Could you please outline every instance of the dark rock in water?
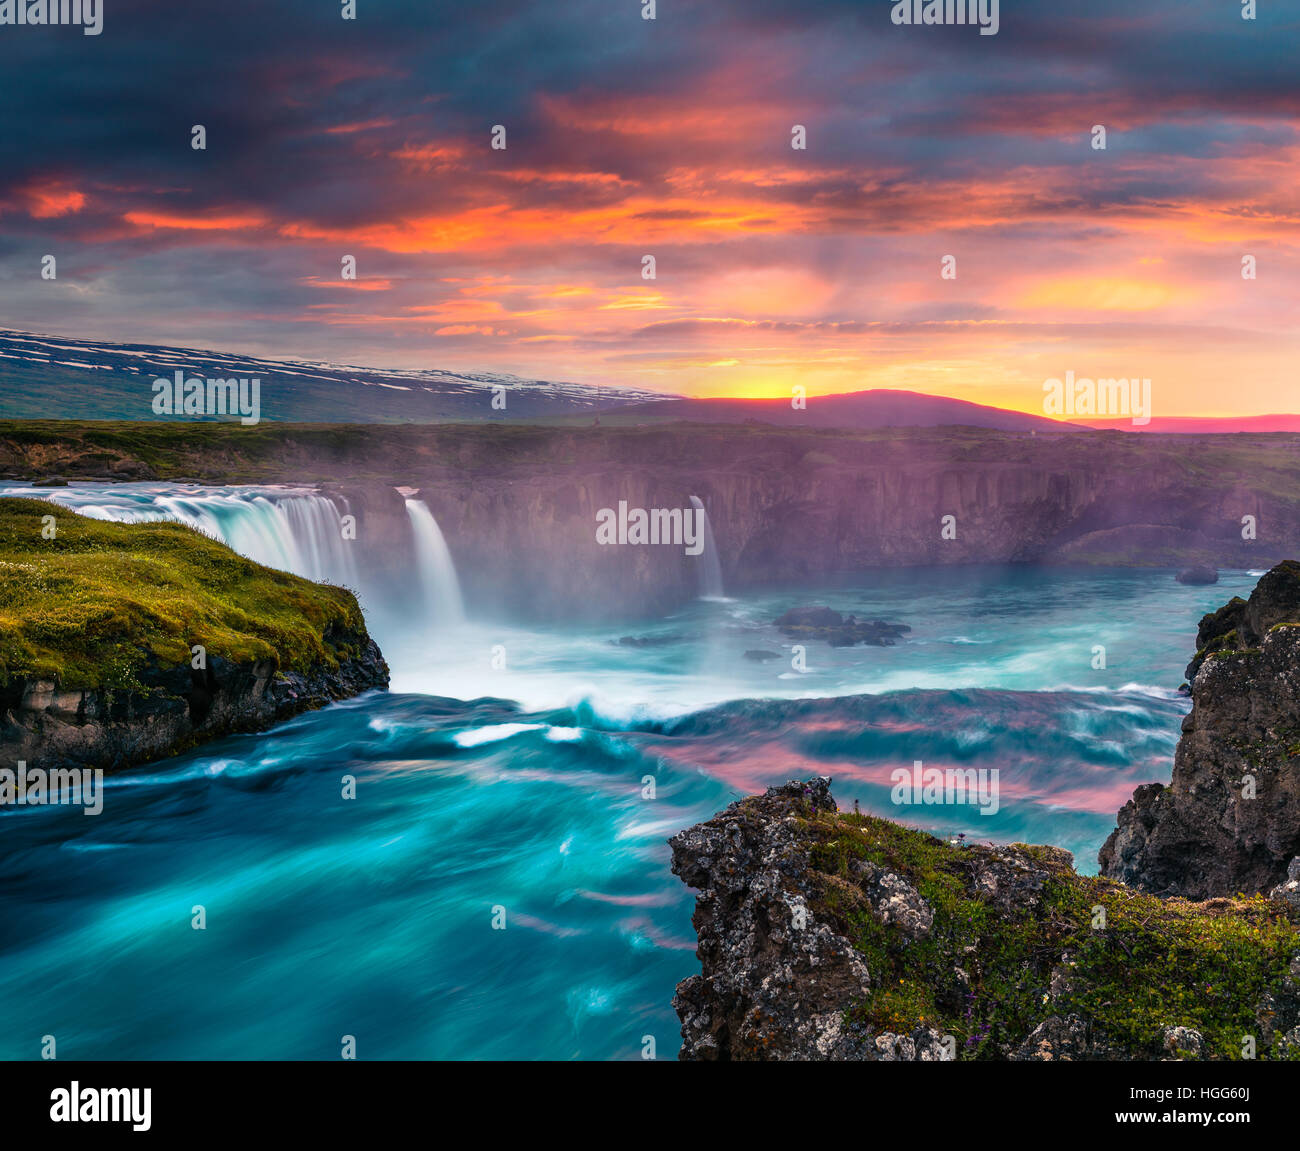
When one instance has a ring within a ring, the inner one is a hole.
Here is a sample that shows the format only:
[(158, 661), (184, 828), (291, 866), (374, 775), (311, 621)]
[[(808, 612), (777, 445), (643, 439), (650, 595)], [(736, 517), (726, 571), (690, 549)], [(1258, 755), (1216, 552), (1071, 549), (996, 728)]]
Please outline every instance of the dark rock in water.
[(748, 650), (743, 653), (743, 658), (757, 662), (764, 662), (781, 658), (781, 654), (762, 650)]
[(1117, 826), (1099, 852), (1102, 873), (1156, 893), (1199, 898), (1269, 891), (1284, 880), (1289, 862), (1300, 853), (1300, 625), (1300, 562), (1286, 561), (1264, 575), (1247, 601), (1237, 598), (1202, 619), (1197, 637), (1198, 651), (1187, 669), (1193, 703), (1176, 752), (1170, 788), (1151, 783), (1138, 788), (1118, 814)]
[(836, 627), (842, 625), (844, 621), (842, 614), (825, 606), (805, 606), (790, 609), (775, 621), (778, 628), (797, 628)]
[(54, 476), (33, 481), (32, 486), (39, 488), (45, 488), (68, 487), (68, 481), (61, 477)]
[[(1275, 1058), (1300, 1055), (1300, 916), (1283, 903), (1164, 903), (1107, 880), (1077, 876), (1070, 853), (1051, 846), (952, 844), (874, 817), (839, 813), (825, 776), (770, 788), (671, 838), (673, 872), (698, 892), (694, 916), (701, 972), (680, 982), (673, 1004), (682, 1024), (681, 1060), (799, 1060), (940, 1061), (981, 1058), (1046, 1061), (1237, 1058), (1243, 1027)], [(1205, 996), (1203, 986), (1221, 970), (1224, 938), (1232, 938), (1236, 978), (1260, 981), (1246, 1006), (1232, 996)], [(1105, 906), (1108, 926), (1096, 928), (1091, 908)]]
[(658, 636), (622, 636), (615, 642), (618, 646), (645, 647), (664, 646), (680, 642), (685, 637), (675, 634)]
[(1211, 585), (1218, 583), (1218, 574), (1216, 569), (1203, 566), (1195, 566), (1179, 571), (1176, 578), (1180, 584), (1191, 585)]
[(830, 608), (822, 606), (807, 606), (790, 609), (775, 621), (775, 626), (788, 637), (806, 640), (824, 640), (833, 647), (853, 646), (860, 643), (875, 646), (891, 646), (904, 634), (911, 631), (910, 626), (880, 621), (860, 621), (852, 614), (846, 617)]

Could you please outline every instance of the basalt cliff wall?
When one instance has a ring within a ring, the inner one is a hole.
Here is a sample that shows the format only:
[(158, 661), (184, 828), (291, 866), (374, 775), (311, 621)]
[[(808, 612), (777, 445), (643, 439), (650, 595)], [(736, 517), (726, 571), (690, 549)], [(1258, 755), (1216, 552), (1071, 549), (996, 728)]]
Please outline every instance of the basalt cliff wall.
[(224, 735), (264, 730), (290, 717), (374, 689), (387, 689), (389, 670), (376, 644), (366, 633), (330, 633), (328, 641), (347, 651), (334, 667), (282, 672), (269, 660), (236, 664), (213, 655), (205, 668), (151, 666), (129, 690), (64, 688), (54, 679), (16, 679), (0, 688), (0, 764), (26, 763), (29, 768), (86, 767), (118, 770), (161, 759)]
[(1149, 891), (1200, 898), (1266, 891), (1286, 881), (1289, 865), (1300, 853), (1300, 563), (1288, 560), (1265, 573), (1247, 601), (1236, 598), (1200, 621), (1196, 653), (1187, 669), (1194, 708), (1184, 721), (1169, 787), (1156, 783), (1140, 786), (1118, 815), (1118, 825), (1099, 853), (1103, 873)]
[(1010, 563), (1268, 566), (1286, 557), (1300, 533), (1300, 436), (1160, 436), (1108, 432), (1036, 435), (967, 428), (902, 428), (864, 432), (743, 426), (575, 427), (472, 425), (378, 427), (61, 425), (0, 424), (0, 476), (318, 483), (357, 513), (365, 563), (390, 572), (409, 565), (406, 511), (396, 486), (416, 488), (437, 518), (465, 581), (469, 606), (546, 620), (611, 618), (640, 607), (648, 616), (676, 607), (702, 591), (704, 562), (677, 546), (601, 546), (596, 539), (596, 515), (602, 508), (687, 508), (697, 495), (708, 511), (727, 590), (798, 584), (870, 567)]

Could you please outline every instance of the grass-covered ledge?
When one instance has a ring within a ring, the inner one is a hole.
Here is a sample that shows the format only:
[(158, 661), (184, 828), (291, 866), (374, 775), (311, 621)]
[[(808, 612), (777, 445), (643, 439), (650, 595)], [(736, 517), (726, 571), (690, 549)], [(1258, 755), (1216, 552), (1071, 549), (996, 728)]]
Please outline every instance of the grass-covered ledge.
[(1104, 877), (1078, 875), (1069, 852), (1050, 846), (951, 842), (872, 815), (838, 811), (825, 776), (781, 785), (742, 800), (670, 840), (673, 872), (698, 892), (694, 917), (701, 970), (679, 983), (673, 1004), (683, 1024), (683, 1059), (976, 1060), (1300, 1060), (1300, 909), (1289, 889), (1195, 901), (1160, 897)]
[(369, 635), (356, 596), (344, 588), (317, 583), (256, 564), (196, 530), (173, 522), (123, 524), (90, 519), (42, 500), (4, 498), (0, 500), (0, 751), (8, 758), (100, 763), (112, 767), (155, 758), (232, 731), (261, 729), (282, 718), (387, 683), (387, 667)]
[[(346, 589), (316, 583), (258, 565), (192, 528), (176, 523), (120, 524), (94, 520), (37, 499), (2, 499), (0, 509), (0, 684), (19, 678), (55, 679), (65, 688), (125, 688), (147, 664), (189, 665), (194, 644), (237, 663), (272, 660), (281, 671), (305, 670), (317, 664), (335, 667), (352, 652), (331, 642), (330, 632), (363, 632), (365, 623), (354, 595)], [(42, 535), (49, 515), (56, 519), (53, 539)]]

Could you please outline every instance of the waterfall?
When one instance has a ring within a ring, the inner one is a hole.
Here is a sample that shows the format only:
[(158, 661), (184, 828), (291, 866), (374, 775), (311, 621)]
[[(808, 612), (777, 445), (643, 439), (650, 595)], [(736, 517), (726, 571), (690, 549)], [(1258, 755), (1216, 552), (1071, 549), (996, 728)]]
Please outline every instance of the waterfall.
[(448, 630), (464, 623), (464, 610), (457, 573), (447, 544), (436, 521), (417, 489), (397, 489), (405, 504), (405, 517), (394, 499), (390, 513), (376, 514), (356, 533), (347, 530), (348, 502), (340, 495), (327, 496), (310, 488), (286, 485), (205, 486), (164, 483), (110, 483), (88, 481), (50, 490), (0, 483), (0, 496), (40, 497), (90, 518), (119, 523), (181, 522), (216, 539), (247, 558), (271, 568), (349, 588), (357, 595), (369, 630), (397, 675), (407, 675), (407, 685), (435, 683), (440, 694), (451, 694), (465, 682), (460, 671), (430, 678), (430, 653)]
[[(359, 581), (355, 540), (345, 538), (342, 512), (333, 500), (312, 491), (292, 489), (190, 489), (130, 484), (106, 486), (86, 484), (50, 492), (47, 497), (90, 518), (127, 523), (178, 521), (213, 537), (255, 562), (307, 578), (356, 588)], [(19, 494), (18, 489), (8, 489), (2, 494)]]
[(461, 595), (452, 556), (434, 518), (422, 501), (406, 498), (405, 504), (418, 573), (416, 581), (400, 579), (399, 564), (345, 530), (346, 501), (302, 487), (205, 487), (144, 483), (110, 484), (88, 482), (37, 493), (27, 486), (0, 486), (0, 495), (40, 495), (90, 518), (127, 523), (178, 521), (214, 537), (242, 555), (268, 567), (350, 588), (357, 594), (370, 623), (392, 641), (408, 630), (413, 616), (436, 625), (454, 624), (464, 619)]
[(405, 498), (405, 504), (414, 536), (417, 571), (428, 618), (437, 626), (456, 625), (464, 620), (464, 609), (456, 571), (450, 552), (436, 520), (424, 502), (413, 498)]
[(704, 536), (704, 549), (699, 558), (701, 562), (701, 597), (709, 599), (719, 599), (725, 597), (717, 548), (707, 511), (700, 497), (690, 496), (691, 505), (700, 513)]
[[(158, 496), (155, 504), (167, 514), (163, 518), (176, 519), (216, 537), (241, 554), (262, 564), (318, 581), (325, 581), (357, 589), (360, 583), (355, 551), (356, 541), (344, 536), (343, 514), (332, 500), (317, 494), (207, 493), (200, 495)], [(94, 514), (87, 508), (81, 508), (82, 514)]]

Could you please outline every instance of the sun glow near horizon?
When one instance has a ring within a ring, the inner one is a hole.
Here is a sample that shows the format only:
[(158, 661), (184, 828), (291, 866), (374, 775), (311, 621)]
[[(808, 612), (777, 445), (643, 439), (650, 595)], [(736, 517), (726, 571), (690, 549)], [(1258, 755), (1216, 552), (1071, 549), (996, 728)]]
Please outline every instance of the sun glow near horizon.
[[(260, 111), (233, 96), (215, 95), (210, 152), (191, 149), (154, 93), (185, 88), (186, 36), (220, 47), (230, 31), (196, 16), (149, 73), (122, 66), (111, 94), (140, 113), (129, 140), (105, 116), (72, 134), (47, 118), (21, 122), (0, 146), (0, 211), (14, 267), (37, 267), (44, 253), (60, 253), (59, 279), (34, 292), (20, 274), (0, 280), (0, 305), (10, 326), (69, 337), (179, 345), (337, 363), (491, 371), (707, 397), (779, 398), (800, 387), (812, 396), (879, 388), (905, 389), (1042, 414), (1043, 381), (1063, 375), (1150, 378), (1157, 416), (1210, 415), (1230, 402), (1238, 414), (1295, 411), (1296, 309), (1300, 301), (1300, 128), (1287, 40), (1209, 6), (1158, 3), (1139, 26), (1122, 6), (1094, 5), (1087, 27), (1115, 48), (1102, 60), (1058, 18), (1032, 9), (1008, 15), (996, 37), (890, 25), (886, 6), (806, 5), (797, 18), (725, 2), (704, 11), (682, 0), (691, 35), (654, 37), (635, 11), (518, 13), (517, 35), (478, 67), (405, 12), (378, 12), (356, 27), (347, 53), (312, 25), (292, 41), (241, 46), (239, 77)], [(24, 72), (35, 108), (58, 103), (49, 76)], [(456, 15), (467, 42), (500, 43), (474, 16)], [(107, 37), (101, 47), (69, 42), (68, 53), (117, 51)], [(356, 259), (355, 280), (338, 274), (343, 255)]]

